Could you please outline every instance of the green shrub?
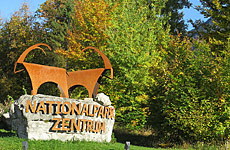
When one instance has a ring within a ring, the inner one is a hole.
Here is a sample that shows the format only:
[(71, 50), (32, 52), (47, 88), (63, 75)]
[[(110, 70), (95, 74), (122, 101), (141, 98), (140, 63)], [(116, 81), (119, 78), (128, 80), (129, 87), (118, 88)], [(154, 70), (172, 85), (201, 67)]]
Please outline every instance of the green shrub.
[(175, 140), (195, 142), (193, 141), (218, 142), (228, 139), (229, 134), (230, 114), (230, 89), (229, 82), (230, 84), (229, 67), (229, 54), (225, 53), (225, 55), (217, 56), (215, 53), (211, 52), (209, 45), (201, 41), (192, 40), (192, 42), (188, 39), (180, 40), (180, 37), (176, 38), (172, 37), (171, 43), (167, 49), (162, 49), (166, 64), (164, 80), (162, 81), (165, 83), (160, 85), (164, 87), (157, 95), (156, 99), (161, 106), (162, 112), (162, 118), (164, 118), (164, 130), (168, 132), (169, 137)]
[(0, 103), (0, 118), (1, 118), (3, 114), (8, 112), (10, 107), (12, 103), (12, 101), (8, 100), (6, 101), (3, 102), (5, 103)]

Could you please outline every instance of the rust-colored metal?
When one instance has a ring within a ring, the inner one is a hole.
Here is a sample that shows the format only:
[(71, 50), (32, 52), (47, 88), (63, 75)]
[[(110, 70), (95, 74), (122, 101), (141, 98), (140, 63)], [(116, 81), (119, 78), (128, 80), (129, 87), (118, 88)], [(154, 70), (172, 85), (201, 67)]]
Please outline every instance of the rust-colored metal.
[(40, 47), (38, 46), (44, 46), (48, 47), (51, 52), (51, 48), (48, 45), (43, 43), (39, 43), (32, 46), (25, 50), (21, 56), (19, 58), (15, 64), (14, 69), (14, 73), (17, 73), (22, 71), (25, 69), (23, 69), (16, 71), (16, 68), (18, 63), (23, 65), (27, 71), (31, 80), (32, 85), (32, 89), (31, 94), (36, 96), (38, 88), (43, 84), (47, 82), (52, 82), (57, 84), (59, 89), (61, 93), (61, 97), (65, 97), (69, 98), (69, 94), (72, 90), (78, 86), (82, 86), (86, 88), (88, 92), (90, 99), (93, 95), (95, 97), (98, 91), (100, 85), (100, 81), (105, 71), (110, 70), (111, 72), (111, 79), (113, 79), (113, 70), (110, 62), (108, 58), (102, 52), (97, 49), (93, 47), (87, 47), (81, 51), (83, 52), (88, 49), (92, 49), (99, 53), (102, 58), (104, 62), (105, 68), (101, 68), (85, 70), (81, 70), (72, 72), (66, 72), (66, 69), (62, 68), (55, 67), (37, 64), (29, 63), (24, 62), (24, 61), (26, 57), (29, 52), (35, 49), (39, 49), (41, 50), (46, 54), (44, 50)]

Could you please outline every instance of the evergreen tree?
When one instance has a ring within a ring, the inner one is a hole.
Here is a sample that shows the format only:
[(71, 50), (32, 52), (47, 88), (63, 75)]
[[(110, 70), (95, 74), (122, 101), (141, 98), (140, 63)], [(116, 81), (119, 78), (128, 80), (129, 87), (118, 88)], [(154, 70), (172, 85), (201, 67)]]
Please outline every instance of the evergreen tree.
[(170, 29), (171, 29), (170, 33), (174, 35), (178, 35), (176, 34), (181, 33), (184, 35), (185, 35), (187, 27), (187, 25), (184, 20), (183, 17), (184, 15), (182, 11), (180, 11), (184, 8), (189, 8), (191, 6), (191, 2), (190, 4), (189, 0), (168, 0), (166, 3), (165, 7), (162, 10), (162, 14), (166, 15), (166, 16), (170, 14), (170, 20), (168, 22), (170, 25)]
[(218, 52), (218, 53), (226, 49), (227, 44), (229, 44), (230, 38), (230, 1), (228, 0), (212, 0), (214, 1), (206, 0), (200, 0), (202, 4), (202, 6), (198, 6), (196, 9), (200, 11), (200, 13), (204, 15), (205, 17), (210, 18), (209, 22), (205, 23), (199, 20), (194, 23), (193, 24), (196, 29), (196, 32), (199, 34), (200, 38), (203, 38), (210, 42), (212, 46), (212, 51)]
[(74, 8), (75, 4), (74, 0), (47, 0), (47, 1), (43, 3), (37, 11), (36, 14), (39, 18), (41, 18), (43, 23), (43, 27), (46, 32), (47, 36), (46, 39), (47, 43), (51, 43), (53, 48), (61, 48), (67, 50), (68, 46), (68, 43), (66, 38), (68, 35), (68, 31), (72, 29), (72, 16), (74, 12)]

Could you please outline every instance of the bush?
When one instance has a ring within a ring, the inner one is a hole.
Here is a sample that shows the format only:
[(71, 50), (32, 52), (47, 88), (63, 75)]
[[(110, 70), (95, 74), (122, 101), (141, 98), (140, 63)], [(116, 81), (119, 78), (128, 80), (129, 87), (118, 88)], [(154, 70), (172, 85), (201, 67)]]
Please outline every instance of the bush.
[(164, 59), (166, 64), (164, 80), (161, 81), (165, 82), (160, 85), (164, 87), (160, 93), (156, 93), (157, 95), (156, 99), (161, 107), (164, 127), (164, 131), (167, 131), (169, 137), (173, 140), (187, 141), (192, 142), (197, 141), (212, 142), (216, 141), (218, 142), (228, 138), (229, 134), (230, 114), (230, 85), (229, 87), (230, 80), (228, 68), (229, 66), (229, 54), (225, 53), (225, 55), (218, 56), (213, 52), (211, 52), (209, 45), (201, 41), (186, 39), (180, 40), (180, 37), (175, 38), (173, 37), (167, 49), (162, 49)]
[(8, 112), (10, 107), (12, 103), (12, 101), (10, 100), (6, 100), (8, 101), (4, 101), (4, 105), (3, 103), (0, 103), (0, 118), (1, 118), (3, 114)]

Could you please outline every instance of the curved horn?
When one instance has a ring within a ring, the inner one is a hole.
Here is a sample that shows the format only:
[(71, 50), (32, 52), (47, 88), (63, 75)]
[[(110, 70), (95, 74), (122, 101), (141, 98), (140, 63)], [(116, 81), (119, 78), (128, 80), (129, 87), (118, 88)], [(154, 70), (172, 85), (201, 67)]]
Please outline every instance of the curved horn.
[(36, 44), (32, 46), (27, 49), (21, 54), (19, 58), (15, 64), (14, 69), (14, 73), (17, 73), (22, 71), (25, 69), (23, 69), (16, 71), (17, 62), (18, 63), (23, 63), (24, 61), (24, 60), (29, 52), (35, 49), (41, 49), (45, 54), (46, 55), (45, 51), (41, 48), (39, 46), (43, 45), (44, 46), (48, 47), (51, 52), (51, 48), (46, 44), (42, 43), (37, 43), (39, 44)]
[(103, 60), (104, 61), (105, 69), (107, 69), (111, 70), (111, 79), (113, 79), (113, 69), (111, 64), (109, 60), (106, 55), (96, 48), (91, 46), (89, 46), (85, 48), (81, 51), (83, 52), (88, 49), (92, 49), (99, 53)]

